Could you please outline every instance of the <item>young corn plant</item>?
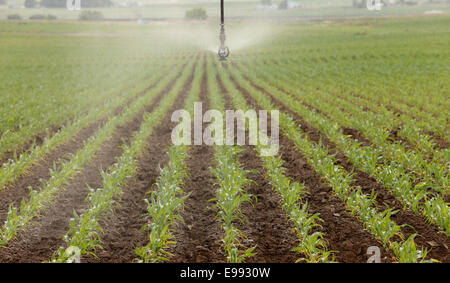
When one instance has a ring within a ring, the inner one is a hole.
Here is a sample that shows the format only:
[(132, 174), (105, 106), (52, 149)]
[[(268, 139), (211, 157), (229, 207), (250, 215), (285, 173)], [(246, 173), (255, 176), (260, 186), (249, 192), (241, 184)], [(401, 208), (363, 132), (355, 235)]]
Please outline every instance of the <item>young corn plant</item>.
[(237, 155), (243, 150), (236, 146), (215, 146), (216, 153), (215, 158), (217, 168), (210, 168), (216, 178), (217, 182), (216, 198), (211, 201), (215, 201), (218, 208), (218, 212), (217, 216), (221, 218), (223, 222), (223, 228), (225, 232), (225, 236), (222, 240), (227, 257), (228, 262), (235, 263), (244, 262), (246, 258), (253, 256), (255, 247), (247, 249), (242, 252), (240, 249), (243, 246), (240, 244), (241, 240), (246, 238), (244, 234), (233, 225), (237, 222), (244, 223), (245, 220), (241, 210), (242, 203), (251, 201), (251, 194), (245, 193), (245, 188), (252, 183), (246, 176), (250, 171), (242, 169), (239, 164)]
[[(239, 163), (237, 155), (242, 151), (242, 147), (236, 146), (219, 145), (224, 143), (215, 135), (216, 146), (215, 144), (215, 156), (216, 168), (210, 168), (216, 178), (216, 184), (218, 188), (216, 191), (216, 198), (210, 200), (216, 202), (218, 212), (217, 216), (222, 220), (222, 227), (225, 233), (222, 241), (224, 249), (227, 255), (227, 261), (233, 263), (245, 262), (246, 259), (255, 255), (254, 251), (257, 246), (245, 249), (241, 241), (247, 237), (241, 231), (234, 226), (236, 222), (244, 223), (246, 220), (241, 210), (241, 205), (246, 202), (251, 202), (252, 195), (246, 192), (246, 187), (252, 182), (246, 177), (250, 171), (242, 169)], [(207, 67), (207, 85), (210, 92), (211, 106), (216, 109), (223, 111), (225, 107), (223, 97), (221, 97), (220, 92), (216, 78), (217, 74), (217, 70), (212, 66), (210, 58), (208, 56)]]
[(172, 225), (176, 221), (182, 221), (180, 214), (183, 208), (184, 201), (189, 195), (184, 194), (181, 188), (183, 181), (187, 174), (187, 167), (185, 161), (187, 154), (188, 146), (173, 146), (168, 150), (169, 160), (168, 165), (160, 170), (160, 175), (155, 185), (155, 190), (151, 192), (151, 199), (145, 199), (147, 206), (147, 216), (148, 222), (143, 228), (150, 231), (148, 244), (143, 247), (136, 248), (136, 254), (140, 257), (136, 262), (147, 263), (154, 263), (169, 260), (170, 253), (167, 250), (171, 244), (175, 244), (171, 230)]

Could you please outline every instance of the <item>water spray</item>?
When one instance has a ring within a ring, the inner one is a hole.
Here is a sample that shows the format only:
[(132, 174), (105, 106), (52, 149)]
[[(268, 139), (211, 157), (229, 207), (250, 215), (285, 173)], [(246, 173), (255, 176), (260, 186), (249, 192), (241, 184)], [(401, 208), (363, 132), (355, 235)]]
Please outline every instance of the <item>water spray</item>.
[(221, 19), (220, 37), (220, 44), (218, 52), (219, 60), (224, 61), (226, 60), (229, 55), (229, 51), (228, 47), (225, 46), (225, 41), (226, 37), (225, 37), (224, 18), (224, 0), (222, 0), (220, 1), (221, 9)]

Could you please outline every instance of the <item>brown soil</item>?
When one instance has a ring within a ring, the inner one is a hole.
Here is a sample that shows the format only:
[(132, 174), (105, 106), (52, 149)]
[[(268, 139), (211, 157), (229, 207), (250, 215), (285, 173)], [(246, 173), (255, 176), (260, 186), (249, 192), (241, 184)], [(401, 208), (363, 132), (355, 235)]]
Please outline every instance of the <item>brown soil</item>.
[(440, 150), (447, 149), (450, 147), (450, 142), (441, 137), (437, 134), (433, 132), (429, 131), (426, 131), (426, 135), (427, 134), (432, 137), (433, 141), (436, 143), (436, 147)]
[[(366, 194), (370, 194), (373, 190), (377, 195), (377, 207), (379, 211), (383, 211), (389, 207), (395, 210), (399, 210), (398, 214), (391, 218), (400, 225), (406, 224), (415, 228), (412, 228), (407, 226), (403, 227), (402, 232), (408, 237), (415, 232), (421, 234), (416, 239), (416, 243), (431, 250), (430, 257), (448, 263), (450, 254), (448, 250), (450, 246), (450, 239), (440, 232), (436, 226), (428, 223), (424, 216), (416, 214), (409, 210), (403, 210), (399, 201), (387, 190), (374, 179), (356, 168), (352, 164), (343, 153), (337, 151), (336, 146), (318, 131), (305, 122), (302, 118), (287, 107), (269, 93), (265, 91), (280, 108), (283, 111), (290, 113), (300, 125), (303, 131), (307, 133), (311, 140), (317, 142), (321, 140), (325, 146), (332, 150), (329, 152), (335, 155), (338, 164), (342, 166), (349, 172), (354, 172), (355, 186), (360, 186)], [(349, 129), (345, 129), (344, 133), (352, 136), (358, 139), (360, 135), (357, 130)]]
[(59, 194), (54, 202), (33, 225), (27, 227), (26, 231), (20, 231), (15, 239), (11, 240), (6, 247), (0, 250), (0, 262), (41, 262), (50, 259), (52, 255), (60, 246), (64, 245), (63, 236), (69, 229), (69, 219), (73, 217), (74, 210), (78, 213), (87, 208), (87, 203), (85, 200), (88, 193), (87, 185), (93, 188), (98, 188), (102, 186), (102, 178), (99, 168), (107, 168), (115, 162), (115, 158), (122, 153), (121, 144), (128, 144), (134, 131), (138, 130), (143, 118), (144, 112), (150, 112), (157, 105), (164, 95), (171, 87), (159, 93), (154, 101), (142, 111), (130, 122), (122, 126), (118, 127), (112, 139), (104, 144), (102, 148), (93, 159), (69, 184), (66, 189)]
[[(190, 193), (190, 197), (186, 199), (184, 212), (182, 214), (184, 222), (178, 224), (174, 231), (174, 235), (177, 243), (171, 252), (173, 253), (172, 262), (226, 262), (226, 256), (222, 250), (220, 240), (223, 236), (219, 221), (216, 217), (217, 212), (214, 204), (209, 200), (215, 197), (214, 176), (210, 170), (210, 167), (214, 167), (214, 151), (213, 147), (204, 144), (191, 147), (190, 155), (187, 161), (187, 165), (189, 169), (189, 177), (183, 188), (186, 193)], [(202, 79), (200, 99), (203, 104), (203, 113), (209, 109), (209, 104), (206, 76), (206, 72)], [(204, 131), (205, 125), (202, 126)]]
[(296, 247), (299, 240), (294, 231), (294, 227), (281, 207), (282, 201), (280, 197), (274, 190), (266, 178), (266, 171), (262, 164), (262, 162), (254, 148), (250, 146), (244, 146), (244, 151), (239, 154), (240, 162), (245, 170), (257, 170), (246, 176), (254, 182), (246, 191), (256, 197), (252, 204), (246, 202), (241, 209), (249, 222), (239, 226), (241, 230), (248, 238), (251, 241), (245, 243), (249, 247), (256, 245), (256, 256), (249, 258), (248, 262), (255, 262), (262, 263), (273, 262), (271, 263), (295, 262), (301, 255), (291, 250)]
[(171, 113), (177, 109), (183, 108), (183, 103), (189, 92), (191, 85), (193, 72), (174, 104), (161, 122), (154, 130), (147, 142), (147, 148), (139, 160), (138, 165), (138, 172), (135, 178), (129, 181), (127, 185), (123, 187), (123, 194), (119, 202), (119, 207), (115, 208), (114, 213), (99, 222), (104, 230), (101, 236), (103, 249), (100, 249), (96, 252), (97, 258), (91, 255), (87, 255), (82, 258), (82, 262), (101, 263), (120, 263), (133, 262), (137, 257), (134, 249), (146, 245), (148, 241), (148, 232), (141, 228), (148, 222), (144, 217), (147, 212), (147, 206), (144, 200), (149, 191), (151, 191), (159, 175), (159, 168), (165, 166), (168, 161), (167, 151), (170, 144), (171, 136), (171, 132), (173, 125), (171, 121)]

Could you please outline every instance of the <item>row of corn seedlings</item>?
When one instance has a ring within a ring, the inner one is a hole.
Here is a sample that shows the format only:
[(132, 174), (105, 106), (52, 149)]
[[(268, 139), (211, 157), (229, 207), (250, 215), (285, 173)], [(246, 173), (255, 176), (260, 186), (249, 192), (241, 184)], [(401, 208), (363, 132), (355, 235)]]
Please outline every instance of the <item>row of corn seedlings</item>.
[[(314, 169), (323, 177), (333, 190), (338, 197), (345, 203), (347, 208), (353, 216), (357, 215), (359, 219), (363, 224), (376, 238), (380, 240), (385, 247), (391, 249), (399, 262), (424, 262), (427, 254), (427, 250), (417, 249), (414, 239), (416, 234), (411, 235), (407, 240), (401, 232), (401, 227), (389, 218), (396, 212), (390, 209), (380, 212), (377, 211), (375, 203), (375, 194), (367, 195), (362, 192), (361, 188), (352, 186), (353, 180), (352, 175), (347, 172), (342, 166), (338, 165), (335, 157), (328, 154), (328, 150), (321, 144), (316, 144), (310, 141), (306, 133), (297, 125), (289, 114), (284, 113), (280, 113), (280, 125), (284, 133), (289, 139), (293, 141), (299, 151), (303, 154)], [(251, 96), (265, 109), (277, 109), (265, 94), (252, 87), (240, 74), (234, 71), (230, 71), (233, 75), (239, 85), (248, 91)], [(401, 240), (395, 242), (396, 237)]]
[[(188, 173), (188, 169), (185, 162), (189, 155), (189, 146), (183, 144), (179, 145), (171, 145), (168, 151), (169, 161), (167, 165), (159, 170), (160, 174), (155, 184), (155, 188), (150, 191), (150, 198), (144, 200), (147, 205), (147, 212), (145, 216), (149, 221), (144, 228), (149, 231), (149, 241), (145, 246), (136, 248), (136, 253), (138, 257), (137, 261), (145, 263), (167, 261), (170, 254), (166, 249), (171, 245), (177, 244), (172, 234), (172, 228), (175, 222), (182, 219), (180, 214), (184, 206), (184, 201), (189, 195), (183, 192), (182, 187), (184, 179)], [(192, 114), (194, 102), (198, 100), (203, 74), (203, 59), (201, 59), (197, 65), (189, 94), (184, 107)]]
[(402, 165), (394, 161), (389, 162), (383, 159), (382, 150), (367, 146), (362, 146), (355, 140), (344, 135), (341, 127), (337, 124), (330, 121), (318, 113), (307, 108), (291, 96), (285, 94), (255, 78), (261, 86), (267, 87), (281, 102), (298, 114), (324, 134), (329, 139), (342, 151), (357, 168), (375, 178), (378, 183), (382, 184), (394, 194), (403, 204), (405, 210), (408, 206), (416, 213), (422, 212), (430, 222), (435, 224), (448, 235), (450, 235), (450, 211), (449, 206), (439, 194), (427, 191), (430, 186), (428, 183), (418, 181), (414, 174), (405, 171)]
[[(303, 261), (311, 263), (326, 262), (334, 262), (334, 256), (331, 251), (328, 251), (326, 240), (321, 232), (313, 230), (320, 226), (319, 222), (323, 222), (318, 213), (312, 215), (308, 211), (308, 203), (303, 199), (309, 190), (302, 184), (296, 182), (286, 175), (286, 170), (284, 167), (284, 160), (279, 156), (267, 154), (270, 149), (269, 139), (261, 132), (258, 133), (260, 141), (255, 148), (263, 162), (263, 166), (267, 171), (267, 177), (273, 189), (277, 191), (280, 195), (282, 200), (282, 207), (289, 219), (295, 225), (295, 231), (299, 239), (299, 244), (294, 250), (304, 255), (297, 261)], [(236, 108), (247, 112), (249, 108), (243, 96), (234, 87), (227, 74), (220, 72), (220, 77)], [(253, 124), (250, 120), (248, 124)], [(250, 134), (255, 133), (250, 130)]]
[[(423, 154), (414, 150), (406, 150), (404, 146), (400, 143), (391, 143), (389, 139), (389, 129), (393, 128), (392, 122), (387, 115), (383, 115), (370, 112), (365, 112), (359, 107), (341, 98), (324, 93), (319, 90), (315, 91), (313, 96), (297, 89), (301, 86), (295, 80), (288, 85), (277, 80), (273, 84), (283, 85), (283, 89), (289, 89), (295, 98), (307, 103), (326, 114), (333, 120), (346, 127), (354, 128), (360, 131), (362, 135), (375, 145), (386, 159), (399, 163), (401, 167), (413, 173), (420, 178), (421, 186), (433, 189), (438, 192), (450, 193), (450, 180), (448, 176), (448, 169), (450, 158), (448, 149), (442, 151), (434, 150), (434, 156), (431, 161)], [(293, 81), (287, 76), (283, 76), (285, 81)], [(280, 77), (281, 69), (276, 77)], [(296, 102), (304, 108), (300, 101)], [(270, 77), (267, 73), (265, 77)]]
[(187, 157), (188, 146), (181, 145), (179, 146), (171, 146), (168, 152), (169, 162), (164, 168), (160, 168), (160, 175), (155, 185), (155, 190), (150, 192), (150, 198), (144, 200), (147, 204), (147, 213), (148, 223), (143, 227), (149, 231), (149, 241), (145, 246), (136, 248), (136, 253), (138, 257), (137, 262), (148, 263), (167, 261), (170, 254), (166, 249), (177, 242), (173, 239), (172, 230), (173, 224), (178, 220), (182, 220), (180, 213), (184, 206), (184, 202), (188, 195), (184, 194), (182, 189), (183, 181), (187, 174), (187, 169), (185, 161)]
[[(246, 188), (250, 185), (251, 181), (247, 178), (248, 170), (244, 170), (240, 165), (238, 159), (238, 155), (243, 149), (239, 146), (235, 145), (233, 146), (225, 145), (224, 133), (217, 129), (214, 132), (214, 142), (216, 168), (210, 168), (215, 177), (218, 188), (216, 190), (216, 198), (213, 199), (216, 203), (218, 210), (217, 216), (221, 219), (224, 232), (224, 236), (221, 241), (225, 252), (227, 256), (227, 261), (233, 263), (245, 262), (246, 259), (255, 255), (254, 250), (256, 247), (245, 248), (241, 241), (246, 239), (246, 235), (236, 227), (236, 222), (244, 223), (246, 219), (241, 210), (241, 205), (247, 202), (251, 202), (252, 195), (246, 192)], [(207, 83), (210, 94), (210, 102), (211, 107), (223, 112), (225, 108), (223, 99), (216, 78), (217, 70), (213, 68), (210, 58), (207, 64)]]
[[(20, 176), (26, 173), (27, 169), (34, 165), (53, 149), (71, 140), (80, 130), (101, 119), (112, 116), (117, 108), (123, 105), (128, 101), (136, 98), (138, 92), (136, 88), (131, 92), (127, 92), (127, 95), (116, 97), (104, 103), (101, 108), (92, 109), (85, 115), (63, 127), (51, 137), (47, 136), (44, 140), (41, 146), (35, 145), (29, 152), (23, 152), (20, 156), (16, 156), (5, 163), (1, 165), (0, 174), (0, 190), (4, 189), (6, 185), (13, 182)], [(156, 91), (162, 91), (169, 81), (171, 77), (169, 75), (156, 86)], [(151, 82), (154, 83), (159, 81), (164, 76), (154, 76)], [(142, 90), (144, 86), (148, 86), (148, 82), (147, 82), (138, 88)], [(165, 70), (170, 69), (167, 66)]]
[[(148, 93), (134, 101), (123, 113), (110, 119), (107, 123), (85, 142), (84, 147), (79, 150), (67, 161), (63, 160), (59, 161), (58, 170), (56, 163), (51, 171), (51, 176), (49, 180), (43, 181), (42, 187), (38, 190), (30, 189), (30, 195), (28, 201), (24, 198), (18, 208), (12, 204), (10, 204), (6, 220), (0, 232), (0, 245), (4, 245), (13, 238), (19, 229), (23, 229), (33, 218), (39, 215), (71, 179), (79, 173), (87, 162), (91, 160), (96, 152), (101, 149), (102, 145), (107, 141), (112, 138), (118, 126), (123, 125), (130, 121), (141, 111), (157, 97), (158, 89), (156, 88), (149, 91)], [(170, 77), (176, 77), (178, 70), (175, 69), (171, 73)], [(167, 80), (167, 83), (171, 80)]]
[(51, 262), (71, 262), (86, 254), (94, 254), (96, 249), (100, 247), (102, 227), (99, 222), (105, 214), (113, 209), (122, 194), (122, 188), (130, 178), (136, 175), (138, 168), (138, 159), (142, 154), (146, 147), (148, 139), (157, 125), (159, 125), (167, 112), (172, 106), (186, 82), (191, 72), (195, 61), (191, 61), (173, 87), (160, 103), (157, 108), (150, 113), (146, 113), (142, 124), (139, 131), (135, 132), (130, 145), (123, 145), (123, 154), (117, 158), (117, 162), (111, 166), (106, 171), (102, 171), (103, 184), (101, 188), (94, 189), (90, 188), (90, 192), (88, 196), (89, 208), (79, 215), (75, 213), (74, 217), (70, 221), (70, 229), (64, 237), (66, 243), (66, 247), (60, 247), (52, 257)]

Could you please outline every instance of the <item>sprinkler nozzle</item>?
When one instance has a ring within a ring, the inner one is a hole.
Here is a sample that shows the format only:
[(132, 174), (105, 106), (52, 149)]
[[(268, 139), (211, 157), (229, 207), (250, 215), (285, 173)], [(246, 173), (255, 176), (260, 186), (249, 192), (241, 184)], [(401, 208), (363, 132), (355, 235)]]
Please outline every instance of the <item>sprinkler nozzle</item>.
[(225, 46), (225, 31), (224, 26), (225, 25), (221, 24), (220, 39), (220, 46), (218, 52), (219, 60), (224, 61), (226, 60), (229, 55), (229, 51), (228, 47)]

